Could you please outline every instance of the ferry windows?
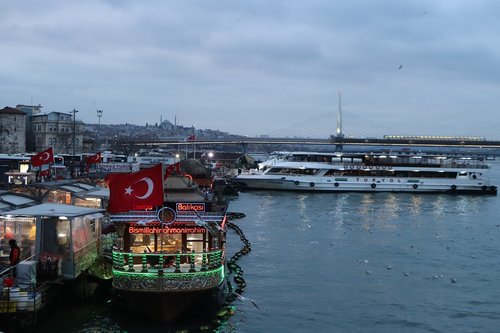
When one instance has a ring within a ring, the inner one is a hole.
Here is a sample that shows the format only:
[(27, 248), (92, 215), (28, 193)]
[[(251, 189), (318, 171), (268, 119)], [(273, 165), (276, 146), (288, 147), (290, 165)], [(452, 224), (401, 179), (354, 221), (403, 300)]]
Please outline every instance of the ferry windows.
[(191, 252), (194, 250), (194, 252), (203, 252), (204, 246), (204, 238), (205, 234), (188, 234), (186, 238), (186, 242), (188, 251)]
[(154, 235), (146, 234), (131, 234), (130, 237), (131, 242), (130, 244), (130, 248), (131, 252), (137, 253), (152, 252), (154, 251)]
[(170, 252), (174, 253), (178, 251), (182, 251), (182, 235), (180, 234), (166, 234), (168, 235), (163, 235), (159, 236), (160, 244), (158, 250), (163, 251)]

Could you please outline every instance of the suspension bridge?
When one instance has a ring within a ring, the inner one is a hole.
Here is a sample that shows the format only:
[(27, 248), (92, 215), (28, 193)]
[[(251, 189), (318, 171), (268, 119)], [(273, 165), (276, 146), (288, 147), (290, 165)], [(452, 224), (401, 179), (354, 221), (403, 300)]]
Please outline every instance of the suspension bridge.
[(252, 145), (294, 145), (298, 146), (317, 145), (324, 145), (335, 146), (337, 151), (342, 151), (344, 146), (350, 145), (357, 146), (420, 147), (477, 149), (482, 148), (500, 149), (500, 123), (492, 124), (487, 127), (473, 131), (468, 131), (455, 136), (433, 135), (420, 136), (416, 135), (408, 135), (400, 131), (389, 128), (384, 125), (359, 116), (353, 113), (342, 111), (339, 98), (339, 107), (337, 112), (329, 112), (283, 128), (262, 136), (253, 138), (249, 137), (236, 137), (220, 139), (204, 139), (200, 137), (195, 140), (184, 142), (173, 139), (134, 142), (134, 145), (143, 146), (194, 145), (210, 147), (225, 145), (239, 145), (245, 148)]

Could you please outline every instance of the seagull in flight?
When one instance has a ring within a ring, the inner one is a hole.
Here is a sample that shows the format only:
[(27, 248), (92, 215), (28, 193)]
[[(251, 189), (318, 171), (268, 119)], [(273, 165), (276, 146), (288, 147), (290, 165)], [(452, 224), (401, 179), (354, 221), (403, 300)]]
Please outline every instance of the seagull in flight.
[(401, 70), (403, 67), (403, 65), (401, 64), (398, 69)]

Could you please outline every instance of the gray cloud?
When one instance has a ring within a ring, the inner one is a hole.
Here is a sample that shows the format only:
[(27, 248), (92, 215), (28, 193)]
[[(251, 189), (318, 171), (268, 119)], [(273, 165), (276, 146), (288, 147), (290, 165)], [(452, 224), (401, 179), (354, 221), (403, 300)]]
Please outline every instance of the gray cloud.
[[(103, 123), (153, 123), (177, 116), (180, 123), (187, 126), (195, 124), (197, 128), (212, 128), (251, 136), (269, 133), (337, 109), (337, 91), (342, 91), (344, 110), (403, 133), (413, 134), (472, 135), (471, 131), (500, 123), (496, 110), (499, 100), (499, 58), (498, 24), (494, 16), (500, 5), (490, 1), (370, 1), (366, 0), (342, 1), (311, 0), (267, 1), (85, 1), (21, 1), (0, 3), (0, 40), (3, 51), (0, 55), (0, 105), (41, 103), (46, 111), (66, 112), (77, 107), (81, 120), (97, 123), (96, 109), (104, 110)], [(329, 135), (326, 128), (324, 132), (314, 131), (311, 135)], [(346, 118), (346, 133), (350, 125)]]

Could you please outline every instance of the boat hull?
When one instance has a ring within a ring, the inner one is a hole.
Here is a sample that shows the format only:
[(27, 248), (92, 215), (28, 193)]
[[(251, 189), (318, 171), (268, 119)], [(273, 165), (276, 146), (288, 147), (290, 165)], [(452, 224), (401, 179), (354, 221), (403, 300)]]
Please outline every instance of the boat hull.
[(225, 303), (223, 283), (210, 289), (199, 290), (160, 292), (149, 292), (118, 290), (114, 291), (120, 305), (125, 307), (127, 312), (136, 316), (146, 316), (156, 322), (172, 323), (176, 322), (180, 322), (185, 319), (200, 318), (209, 317), (218, 311)]
[(475, 184), (463, 182), (441, 182), (429, 180), (418, 180), (391, 178), (355, 178), (329, 179), (325, 180), (320, 178), (294, 178), (278, 179), (255, 176), (235, 177), (234, 182), (243, 190), (275, 190), (321, 192), (398, 192), (421, 193), (439, 193), (462, 194), (476, 194), (497, 195), (497, 186), (481, 184)]

